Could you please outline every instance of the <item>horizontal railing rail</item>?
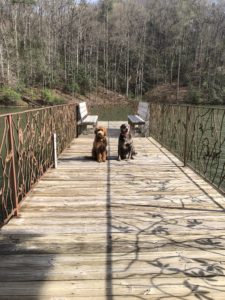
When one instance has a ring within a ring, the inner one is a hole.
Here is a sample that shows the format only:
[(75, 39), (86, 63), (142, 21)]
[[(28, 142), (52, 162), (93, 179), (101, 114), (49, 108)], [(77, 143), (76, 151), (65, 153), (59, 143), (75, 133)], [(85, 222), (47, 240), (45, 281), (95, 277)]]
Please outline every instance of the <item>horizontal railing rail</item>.
[(153, 103), (150, 106), (150, 135), (154, 137), (157, 141), (173, 153), (181, 160), (182, 160), (185, 166), (187, 165), (197, 172), (215, 187), (225, 194), (225, 108), (218, 107), (183, 105), (157, 104)]
[(12, 216), (17, 214), (22, 201), (27, 194), (34, 185), (45, 172), (48, 168), (52, 166), (54, 161), (53, 134), (55, 133), (57, 137), (57, 152), (60, 153), (66, 148), (77, 134), (77, 104), (71, 104), (69, 105), (61, 105), (27, 111), (0, 116), (0, 225), (6, 223)]

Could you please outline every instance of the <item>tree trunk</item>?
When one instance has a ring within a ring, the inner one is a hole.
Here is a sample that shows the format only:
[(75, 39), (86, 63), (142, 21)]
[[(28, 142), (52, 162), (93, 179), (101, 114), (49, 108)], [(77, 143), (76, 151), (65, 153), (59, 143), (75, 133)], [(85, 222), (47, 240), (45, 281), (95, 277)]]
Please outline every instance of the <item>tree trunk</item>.
[(14, 20), (14, 40), (15, 44), (16, 58), (16, 69), (17, 77), (18, 81), (20, 79), (19, 64), (19, 58), (18, 41), (18, 33), (17, 28), (18, 30), (17, 23), (18, 12), (16, 7), (13, 18)]
[(178, 60), (178, 64), (177, 77), (177, 90), (176, 95), (176, 99), (177, 101), (179, 97), (180, 85), (180, 77), (181, 61), (181, 46), (179, 46)]
[(0, 60), (1, 74), (0, 72), (1, 76), (0, 81), (3, 82), (4, 82), (4, 68), (3, 53), (2, 46), (0, 43)]
[(128, 36), (128, 47), (127, 52), (126, 67), (126, 95), (128, 99), (129, 96), (129, 90), (130, 74), (130, 51), (129, 38), (129, 34)]

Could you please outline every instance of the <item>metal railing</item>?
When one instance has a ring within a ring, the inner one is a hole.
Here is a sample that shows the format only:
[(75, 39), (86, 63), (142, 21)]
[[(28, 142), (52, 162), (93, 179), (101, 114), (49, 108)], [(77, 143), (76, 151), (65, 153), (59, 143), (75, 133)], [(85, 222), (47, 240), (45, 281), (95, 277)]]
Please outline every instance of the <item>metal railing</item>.
[(225, 193), (225, 108), (210, 107), (202, 106), (180, 105), (158, 104), (150, 104), (150, 135), (154, 137), (157, 141), (173, 153), (181, 160), (184, 162), (184, 166), (188, 165), (192, 168), (223, 193)]
[(54, 154), (52, 137), (55, 132), (57, 136), (57, 152), (60, 153), (67, 147), (76, 135), (77, 125), (77, 104), (62, 105), (5, 115), (0, 116), (0, 225), (6, 223), (13, 215), (17, 215), (21, 202), (32, 187), (45, 172), (50, 167), (53, 165), (53, 160)]

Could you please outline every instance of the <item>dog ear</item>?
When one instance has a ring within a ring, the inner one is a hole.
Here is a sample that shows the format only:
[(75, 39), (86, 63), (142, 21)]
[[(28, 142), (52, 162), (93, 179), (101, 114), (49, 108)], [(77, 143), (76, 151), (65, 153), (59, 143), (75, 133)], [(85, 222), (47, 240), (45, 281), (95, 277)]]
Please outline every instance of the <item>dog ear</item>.
[(98, 128), (95, 128), (94, 133), (95, 134), (97, 134), (98, 130)]
[(104, 133), (104, 136), (107, 136), (107, 128), (105, 128), (103, 129)]

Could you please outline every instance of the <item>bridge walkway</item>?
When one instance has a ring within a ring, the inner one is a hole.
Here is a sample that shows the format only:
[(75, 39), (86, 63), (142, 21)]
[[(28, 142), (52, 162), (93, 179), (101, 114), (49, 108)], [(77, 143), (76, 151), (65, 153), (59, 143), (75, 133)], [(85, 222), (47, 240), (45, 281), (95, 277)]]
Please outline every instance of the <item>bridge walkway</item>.
[(151, 138), (134, 137), (134, 141), (138, 154), (134, 161), (116, 161), (118, 129), (121, 122), (102, 123), (109, 128), (109, 160), (105, 163), (98, 163), (88, 159), (92, 147), (93, 135), (84, 135), (73, 141), (72, 145), (60, 156), (58, 168), (49, 170), (28, 196), (24, 203), (19, 217), (11, 220), (0, 232), (0, 299), (9, 300), (43, 300), (88, 299), (93, 300), (180, 299), (225, 300), (225, 198), (187, 167), (183, 168), (181, 162)]

